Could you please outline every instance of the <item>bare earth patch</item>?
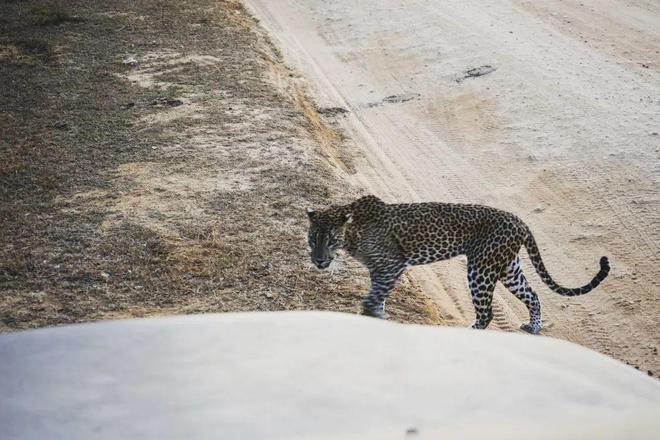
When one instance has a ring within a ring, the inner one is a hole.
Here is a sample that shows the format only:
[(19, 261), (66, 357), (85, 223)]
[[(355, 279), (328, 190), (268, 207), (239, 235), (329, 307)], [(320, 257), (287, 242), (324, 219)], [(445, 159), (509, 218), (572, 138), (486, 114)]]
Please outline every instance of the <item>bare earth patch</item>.
[[(343, 179), (354, 170), (340, 134), (307, 96), (305, 83), (282, 63), (282, 58), (253, 18), (236, 1), (165, 1), (46, 3), (27, 1), (4, 3), (0, 39), (0, 132), (0, 331), (76, 322), (161, 314), (304, 309), (356, 312), (368, 283), (365, 271), (347, 259), (341, 259), (331, 272), (318, 272), (307, 262), (305, 208), (345, 202), (358, 195)], [(431, 301), (409, 279), (404, 279), (387, 304), (390, 317), (403, 322), (436, 323), (439, 318)]]

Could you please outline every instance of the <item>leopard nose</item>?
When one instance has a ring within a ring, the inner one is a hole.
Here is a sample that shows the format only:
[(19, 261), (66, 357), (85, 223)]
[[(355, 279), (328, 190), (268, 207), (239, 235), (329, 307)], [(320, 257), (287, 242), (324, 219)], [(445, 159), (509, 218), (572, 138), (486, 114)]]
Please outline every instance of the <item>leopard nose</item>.
[(319, 259), (315, 258), (314, 260), (313, 258), (313, 262), (318, 268), (322, 269), (328, 267), (330, 263), (327, 259)]

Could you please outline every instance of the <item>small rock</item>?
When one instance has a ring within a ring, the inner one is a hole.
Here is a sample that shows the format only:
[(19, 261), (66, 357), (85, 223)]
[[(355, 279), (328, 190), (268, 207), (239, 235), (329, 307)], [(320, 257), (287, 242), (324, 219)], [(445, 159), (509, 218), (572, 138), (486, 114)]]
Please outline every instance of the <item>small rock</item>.
[(496, 68), (490, 65), (485, 65), (473, 68), (472, 68), (465, 71), (463, 77), (456, 80), (456, 82), (462, 82), (464, 79), (480, 77), (494, 72)]
[(135, 56), (129, 56), (122, 61), (123, 64), (126, 65), (134, 66), (138, 64), (138, 62)]
[(421, 96), (419, 93), (403, 93), (405, 94), (391, 95), (384, 98), (383, 98), (382, 102), (387, 103), (401, 103), (406, 102), (412, 100)]
[(151, 105), (158, 106), (163, 106), (176, 107), (182, 105), (183, 105), (183, 101), (182, 101), (178, 99), (173, 99), (165, 97), (159, 97), (152, 101)]
[(343, 115), (349, 112), (350, 111), (345, 108), (341, 107), (326, 107), (318, 109), (317, 110), (318, 113), (327, 116), (332, 116)]

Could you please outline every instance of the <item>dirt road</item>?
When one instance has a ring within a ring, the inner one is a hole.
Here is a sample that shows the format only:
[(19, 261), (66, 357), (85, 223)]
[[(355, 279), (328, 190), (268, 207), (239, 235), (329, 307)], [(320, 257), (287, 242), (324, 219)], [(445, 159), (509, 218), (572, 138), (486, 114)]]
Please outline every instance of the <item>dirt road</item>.
[[(527, 261), (525, 270), (542, 301), (545, 334), (576, 342), (657, 374), (660, 368), (657, 352), (660, 336), (657, 326), (660, 268), (660, 125), (660, 6), (650, 1), (509, 1), (333, 0), (248, 0), (248, 6), (278, 40), (289, 64), (306, 75), (321, 106), (339, 106), (349, 110), (341, 123), (357, 150), (355, 170), (349, 177), (356, 185), (389, 201), (441, 201), (483, 203), (514, 212), (527, 222), (535, 234), (551, 274), (565, 286), (583, 285), (597, 270), (599, 256), (608, 254), (614, 266), (610, 277), (596, 292), (574, 299), (560, 297), (544, 287)], [(474, 318), (466, 283), (463, 259), (412, 270), (437, 305), (445, 324), (468, 325)], [(494, 327), (513, 332), (526, 318), (526, 309), (501, 286), (496, 290)]]

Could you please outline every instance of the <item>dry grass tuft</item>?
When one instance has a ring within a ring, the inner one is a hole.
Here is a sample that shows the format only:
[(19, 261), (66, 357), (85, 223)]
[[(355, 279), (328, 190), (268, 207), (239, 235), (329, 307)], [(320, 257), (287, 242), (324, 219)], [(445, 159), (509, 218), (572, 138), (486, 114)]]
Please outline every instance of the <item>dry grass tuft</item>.
[(54, 56), (54, 50), (47, 40), (33, 38), (13, 40), (6, 43), (0, 43), (0, 62), (24, 63), (33, 64), (51, 62)]
[(44, 4), (39, 4), (28, 7), (28, 12), (30, 16), (30, 23), (36, 26), (46, 26), (57, 25), (65, 23), (83, 21), (82, 17), (71, 15), (62, 5), (54, 3), (48, 3)]

